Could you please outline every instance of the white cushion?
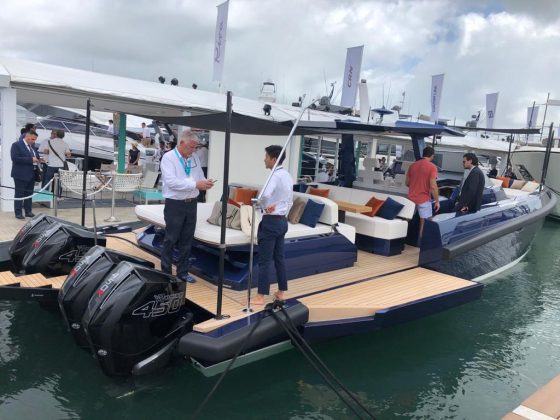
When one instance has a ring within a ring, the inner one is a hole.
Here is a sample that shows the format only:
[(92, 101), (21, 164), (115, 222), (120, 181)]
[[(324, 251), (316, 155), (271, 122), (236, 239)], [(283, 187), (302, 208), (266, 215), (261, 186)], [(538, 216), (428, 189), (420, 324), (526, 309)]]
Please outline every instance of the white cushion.
[(512, 198), (520, 196), (522, 196), (530, 194), (529, 192), (517, 189), (507, 188), (503, 188), (503, 190), (505, 193), (507, 197)]
[(503, 182), (502, 180), (493, 178), (488, 178), (491, 183), (495, 186), (502, 186)]
[(331, 225), (338, 223), (338, 206), (331, 199), (319, 196), (304, 193), (294, 192), (292, 198), (301, 197), (307, 200), (311, 199), (316, 202), (324, 204), (325, 206), (323, 210), (319, 219), (319, 222), (324, 224)]
[(362, 214), (346, 213), (346, 223), (354, 227), (355, 227), (357, 233), (376, 238), (389, 240), (406, 237), (408, 229), (408, 222), (401, 219), (388, 220), (376, 216), (372, 217)]
[[(206, 220), (210, 215), (213, 207), (213, 203), (199, 203), (197, 210), (197, 224), (194, 237), (198, 240), (216, 245), (220, 243), (221, 227), (209, 224)], [(320, 234), (327, 234), (332, 232), (332, 226), (321, 223), (318, 223), (314, 229), (310, 227), (302, 224), (293, 224), (289, 223), (286, 239), (291, 239)], [(135, 209), (136, 214), (139, 219), (155, 224), (161, 227), (165, 227), (164, 214), (163, 216), (164, 205), (138, 205)], [(226, 229), (226, 243), (228, 246), (235, 245), (250, 244), (250, 235), (244, 233), (243, 231), (231, 229)], [(354, 238), (355, 232), (351, 226), (346, 226), (341, 233), (351, 240)]]
[(374, 196), (379, 199), (385, 200), (390, 197), (404, 206), (398, 214), (397, 216), (406, 219), (410, 220), (413, 218), (415, 210), (415, 203), (408, 199), (408, 198), (396, 195), (385, 194), (380, 192), (363, 190), (351, 188), (340, 187), (322, 184), (319, 184), (320, 188), (330, 188), (329, 197), (334, 200), (351, 202), (351, 203), (364, 205)]
[(526, 183), (521, 190), (524, 191), (531, 193), (536, 191), (539, 187), (540, 185), (538, 182), (530, 181)]

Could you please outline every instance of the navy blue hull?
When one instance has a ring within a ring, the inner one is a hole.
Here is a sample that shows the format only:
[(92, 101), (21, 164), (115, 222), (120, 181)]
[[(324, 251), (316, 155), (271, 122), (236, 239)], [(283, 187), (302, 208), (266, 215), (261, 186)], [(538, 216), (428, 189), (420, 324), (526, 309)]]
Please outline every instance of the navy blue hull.
[(476, 248), (459, 255), (455, 256), (451, 259), (441, 259), (431, 262), (424, 262), (420, 261), (421, 266), (433, 270), (466, 279), (473, 279), (493, 272), (515, 261), (524, 255), (528, 250), (535, 236), (540, 229), (544, 221), (544, 218), (536, 222), (506, 235), (481, 245)]
[[(357, 248), (344, 235), (334, 232), (333, 233), (285, 240), (285, 255), (288, 280), (315, 274), (337, 270), (343, 268), (352, 267), (357, 260)], [(246, 290), (248, 285), (250, 257), (250, 245), (240, 245), (227, 247), (225, 253), (224, 278), (224, 287), (236, 290)], [(191, 255), (191, 265), (189, 271), (213, 283), (218, 283), (220, 251), (218, 247), (194, 240)], [(161, 255), (161, 247), (163, 239), (163, 233), (152, 227), (146, 230), (138, 239), (139, 245), (157, 255)], [(258, 244), (254, 247), (253, 274), (253, 286), (255, 286), (258, 278)], [(275, 280), (275, 272), (270, 272), (270, 278)]]

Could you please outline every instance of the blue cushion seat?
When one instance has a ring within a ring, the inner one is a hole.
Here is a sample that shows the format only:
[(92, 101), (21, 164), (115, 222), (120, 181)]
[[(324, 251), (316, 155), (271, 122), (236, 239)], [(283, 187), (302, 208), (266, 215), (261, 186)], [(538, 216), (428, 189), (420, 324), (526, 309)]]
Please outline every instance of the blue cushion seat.
[(326, 204), (319, 203), (310, 199), (309, 198), (306, 205), (300, 220), (299, 223), (309, 226), (313, 228), (315, 227), (321, 216), (323, 210)]
[(381, 207), (377, 213), (376, 216), (389, 220), (393, 220), (398, 214), (404, 206), (404, 205), (396, 201), (390, 197), (387, 197), (384, 204)]

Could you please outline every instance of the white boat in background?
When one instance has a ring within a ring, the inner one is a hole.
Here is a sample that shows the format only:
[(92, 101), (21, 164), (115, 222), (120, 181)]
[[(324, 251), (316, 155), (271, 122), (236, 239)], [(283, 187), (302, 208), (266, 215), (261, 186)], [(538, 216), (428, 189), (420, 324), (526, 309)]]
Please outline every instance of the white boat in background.
[[(542, 177), (543, 165), (546, 151), (546, 147), (530, 146), (523, 146), (512, 152), (511, 160), (514, 173), (519, 179), (540, 181)], [(560, 198), (560, 148), (552, 148), (545, 183), (549, 189), (553, 191)], [(551, 217), (560, 219), (560, 204), (557, 204), (550, 214)]]
[(259, 101), (267, 103), (275, 103), (276, 101), (276, 87), (274, 83), (269, 79), (267, 81), (263, 82), (260, 93), (258, 99)]

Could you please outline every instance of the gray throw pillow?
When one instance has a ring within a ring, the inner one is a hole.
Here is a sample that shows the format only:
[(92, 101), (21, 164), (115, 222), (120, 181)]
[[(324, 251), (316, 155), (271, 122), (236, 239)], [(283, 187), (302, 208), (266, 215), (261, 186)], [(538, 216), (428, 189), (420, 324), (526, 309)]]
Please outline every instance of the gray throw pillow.
[[(226, 227), (234, 229), (241, 230), (240, 208), (231, 204), (227, 204), (226, 223)], [(214, 225), (221, 226), (222, 207), (222, 203), (218, 201), (214, 205), (211, 215), (207, 220), (207, 222)]]
[(307, 200), (304, 199), (300, 197), (297, 197), (294, 201), (294, 202), (290, 210), (288, 215), (288, 219), (290, 223), (295, 224), (299, 223), (307, 203)]

